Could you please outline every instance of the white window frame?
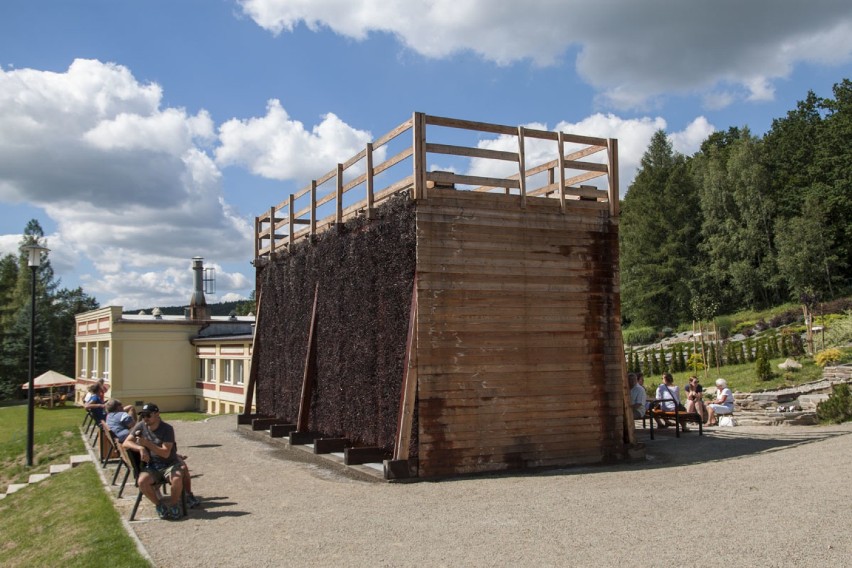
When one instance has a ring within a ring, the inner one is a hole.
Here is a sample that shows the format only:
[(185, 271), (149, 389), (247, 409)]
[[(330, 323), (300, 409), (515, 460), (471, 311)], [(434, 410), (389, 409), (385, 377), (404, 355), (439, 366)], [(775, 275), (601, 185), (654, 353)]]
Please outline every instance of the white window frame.
[(85, 344), (81, 344), (80, 355), (80, 360), (79, 378), (87, 378), (88, 372), (88, 346)]
[(92, 357), (90, 373), (91, 378), (96, 379), (98, 378), (98, 358), (97, 345), (93, 345), (91, 348), (91, 353)]
[(104, 360), (102, 375), (104, 379), (108, 380), (110, 373), (110, 346), (105, 344), (103, 352)]
[(245, 361), (242, 359), (238, 359), (234, 361), (234, 368), (235, 385), (244, 385), (244, 377)]
[(222, 360), (222, 365), (223, 369), (222, 374), (222, 380), (223, 384), (229, 384), (229, 385), (233, 383), (233, 370), (231, 364), (231, 360), (224, 359), (226, 360)]

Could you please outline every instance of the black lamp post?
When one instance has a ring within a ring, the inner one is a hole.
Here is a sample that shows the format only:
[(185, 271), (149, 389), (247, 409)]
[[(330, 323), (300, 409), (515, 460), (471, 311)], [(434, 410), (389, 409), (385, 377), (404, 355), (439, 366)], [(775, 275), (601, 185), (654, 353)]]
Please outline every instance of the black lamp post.
[(29, 355), (28, 411), (27, 420), (27, 441), (26, 456), (27, 466), (33, 466), (34, 422), (34, 353), (35, 331), (36, 285), (36, 272), (41, 263), (41, 254), (50, 250), (37, 244), (34, 244), (23, 247), (29, 254), (28, 264), (31, 269), (31, 317)]

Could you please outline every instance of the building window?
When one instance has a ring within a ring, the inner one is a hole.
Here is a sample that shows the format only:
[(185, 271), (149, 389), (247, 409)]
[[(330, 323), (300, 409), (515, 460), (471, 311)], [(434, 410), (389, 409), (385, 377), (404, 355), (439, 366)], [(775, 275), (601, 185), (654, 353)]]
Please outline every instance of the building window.
[(87, 378), (88, 367), (87, 360), (88, 349), (85, 345), (81, 345), (80, 352), (80, 363), (79, 376), (82, 378)]
[(227, 384), (232, 384), (233, 380), (232, 379), (232, 368), (230, 360), (222, 360), (223, 368), (223, 382)]
[(207, 362), (207, 367), (206, 382), (216, 382), (216, 359), (208, 359)]
[(91, 349), (91, 378), (98, 379), (98, 360), (97, 347), (93, 346)]
[(234, 360), (234, 377), (237, 385), (244, 385), (244, 360)]
[(109, 345), (105, 345), (103, 351), (103, 370), (102, 374), (104, 379), (109, 379), (110, 369), (110, 359), (109, 355), (110, 353), (110, 349)]

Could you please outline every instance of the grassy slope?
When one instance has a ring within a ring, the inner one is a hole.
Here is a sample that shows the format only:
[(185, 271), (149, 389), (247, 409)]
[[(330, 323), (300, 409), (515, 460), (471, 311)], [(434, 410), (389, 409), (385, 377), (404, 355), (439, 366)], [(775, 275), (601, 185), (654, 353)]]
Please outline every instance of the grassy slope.
[[(23, 489), (0, 501), (0, 567), (149, 566), (148, 562), (138, 554), (134, 543), (125, 532), (110, 497), (104, 490), (93, 464), (86, 464)], [(25, 466), (27, 406), (0, 407), (0, 490), (5, 491), (8, 484), (25, 482), (32, 473), (48, 473), (50, 465), (68, 463), (71, 455), (87, 453), (79, 431), (84, 411), (73, 406), (53, 409), (35, 408), (34, 431), (34, 467)], [(198, 413), (165, 413), (164, 420), (202, 420), (208, 416)]]

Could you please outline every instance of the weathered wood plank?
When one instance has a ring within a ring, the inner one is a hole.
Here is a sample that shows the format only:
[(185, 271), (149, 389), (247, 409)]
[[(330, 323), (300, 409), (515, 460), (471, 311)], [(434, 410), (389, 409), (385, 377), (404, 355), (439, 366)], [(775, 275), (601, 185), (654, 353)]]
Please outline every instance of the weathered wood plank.
[(318, 438), (314, 440), (314, 446), (313, 450), (314, 454), (326, 454), (336, 452), (343, 452), (347, 447), (351, 446), (351, 441), (347, 438)]
[(448, 183), (468, 185), (489, 185), (495, 187), (499, 187), (520, 188), (519, 180), (512, 180), (504, 178), (497, 178), (456, 174), (449, 172), (425, 172), (426, 181), (431, 181), (439, 183)]
[(358, 465), (368, 463), (381, 463), (388, 455), (387, 451), (379, 447), (351, 447), (344, 450), (344, 463), (347, 465)]
[(431, 143), (426, 143), (426, 153), (433, 153), (462, 156), (491, 159), (516, 162), (518, 161), (518, 155), (511, 152), (501, 151), (479, 148)]

